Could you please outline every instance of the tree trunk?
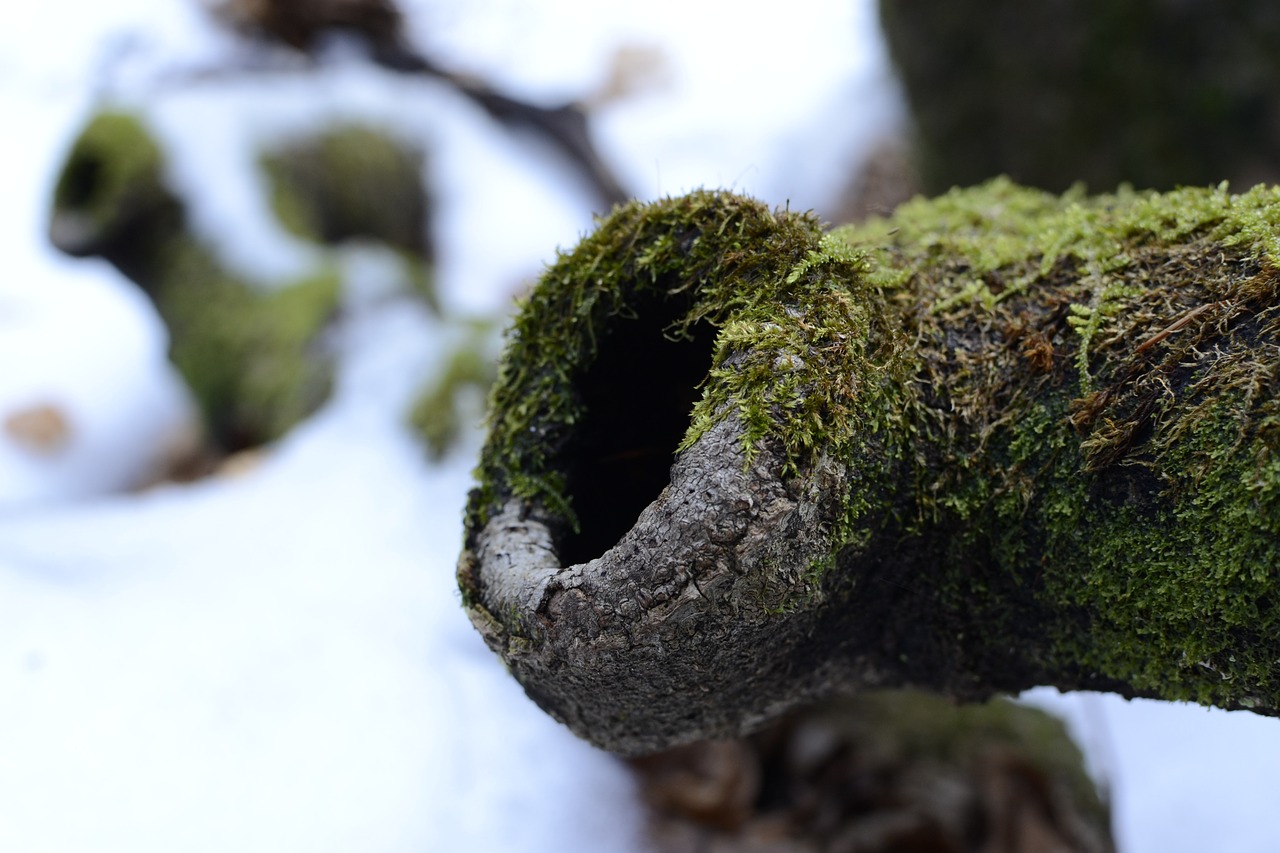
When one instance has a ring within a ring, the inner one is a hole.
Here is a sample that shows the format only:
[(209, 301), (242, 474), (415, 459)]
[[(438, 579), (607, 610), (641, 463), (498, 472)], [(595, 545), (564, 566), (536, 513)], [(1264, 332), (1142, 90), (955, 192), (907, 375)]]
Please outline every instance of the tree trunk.
[(1264, 0), (1220, 4), (1162, 0), (1081, 0), (1033, 3), (1008, 0), (880, 0), (877, 6), (886, 41), (912, 113), (918, 166), (927, 191), (938, 192), (1005, 174), (1022, 183), (1060, 191), (1080, 181), (1101, 192), (1127, 181), (1139, 187), (1161, 189), (1228, 178), (1243, 185), (1280, 180), (1280, 97), (1280, 67), (1274, 47), (1280, 35), (1280, 7)]
[(1275, 267), (1280, 192), (1261, 188), (1239, 197), (1217, 190), (1061, 198), (999, 182), (902, 207), (894, 217), (824, 234), (814, 219), (720, 192), (622, 207), (547, 271), (512, 328), (493, 398), (491, 429), (471, 498), (459, 578), (470, 617), (537, 703), (589, 741), (631, 755), (697, 739), (738, 734), (816, 695), (884, 686), (918, 686), (967, 700), (1041, 684), (1177, 699), (1274, 714), (1280, 711), (1280, 635), (1275, 588), (1280, 565), (1280, 318)]

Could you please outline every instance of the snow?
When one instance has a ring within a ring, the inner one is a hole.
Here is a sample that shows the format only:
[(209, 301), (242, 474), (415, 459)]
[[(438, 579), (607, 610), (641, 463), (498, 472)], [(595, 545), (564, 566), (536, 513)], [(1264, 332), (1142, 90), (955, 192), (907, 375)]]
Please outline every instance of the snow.
[[(0, 851), (207, 851), (641, 850), (641, 814), (633, 782), (619, 762), (577, 740), (535, 708), (481, 642), (460, 609), (452, 574), (478, 430), (439, 464), (429, 463), (400, 423), (413, 394), (439, 363), (467, 317), (499, 315), (546, 261), (590, 227), (592, 200), (544, 147), (499, 131), (479, 110), (445, 89), (338, 61), (317, 74), (199, 76), (243, 60), (244, 51), (184, 2), (64, 0), (16, 5), (0, 35), (0, 102), (6, 118), (0, 211), (7, 261), (0, 283), (0, 417), (46, 405), (59, 410), (69, 430), (64, 444), (40, 450), (0, 437)], [(868, 1), (798, 0), (771, 14), (669, 0), (643, 4), (425, 0), (410, 7), (417, 39), (453, 65), (544, 104), (592, 94), (620, 47), (661, 55), (649, 88), (598, 109), (598, 144), (624, 181), (647, 197), (724, 184), (794, 208), (825, 207), (839, 188), (830, 182), (902, 116)], [(339, 263), (357, 296), (355, 316), (334, 341), (343, 361), (334, 400), (245, 473), (134, 492), (193, 429), (191, 404), (164, 356), (165, 334), (143, 299), (106, 264), (57, 257), (43, 239), (51, 180), (75, 130), (95, 102), (139, 107), (171, 156), (170, 178), (193, 208), (195, 225), (230, 265), (271, 283), (320, 264)], [(1280, 824), (1268, 818), (1280, 756), (1280, 725), (1252, 715), (1036, 690), (1026, 698), (1067, 718), (1113, 796), (1124, 851), (1280, 850)], [(251, 165), (259, 146), (339, 117), (386, 123), (428, 147), (444, 319), (394, 295), (376, 250), (322, 252), (286, 236), (269, 215)]]
[[(0, 441), (0, 512), (22, 506), (116, 491), (160, 473), (163, 458), (190, 436), (192, 411), (181, 380), (167, 367), (155, 318), (146, 316), (140, 297), (121, 286), (96, 286), (73, 275), (44, 275), (28, 275), (10, 288), (0, 287), (0, 401), (0, 416), (49, 408), (61, 413), (69, 433), (66, 446), (47, 452), (11, 441)], [(110, 359), (85, 358), (92, 353), (111, 353)], [(149, 417), (140, 419), (135, 411), (148, 411)]]
[(1021, 700), (1061, 716), (1088, 757), (1094, 777), (1111, 793), (1115, 834), (1120, 851), (1132, 852), (1228, 850), (1258, 853), (1280, 849), (1280, 827), (1274, 819), (1274, 778), (1280, 767), (1280, 733), (1275, 720), (1246, 712), (1230, 712), (1188, 704), (1138, 700), (1127, 701), (1114, 695), (1087, 693), (1061, 694), (1050, 688), (1037, 688), (1021, 695)]
[[(54, 253), (45, 236), (51, 181), (87, 104), (83, 93), (67, 91), (58, 75), (33, 73), (25, 68), (0, 73), (0, 102), (9, 126), (23, 131), (5, 133), (6, 156), (0, 160), (0, 185), (6, 189), (0, 207), (0, 233), (5, 234), (5, 268), (0, 277), (0, 426), (13, 414), (51, 406), (63, 415), (70, 434), (61, 453), (47, 454), (0, 439), (0, 512), (60, 500), (116, 491), (149, 478), (193, 424), (190, 404), (183, 386), (165, 360), (162, 328), (142, 296), (100, 261), (75, 262)], [(17, 50), (2, 44), (0, 51), (16, 67)], [(17, 85), (29, 72), (32, 82), (28, 88)]]
[[(0, 850), (551, 850), (567, 825), (586, 850), (634, 850), (638, 831), (632, 784), (619, 763), (583, 744), (535, 709), (483, 645), (463, 614), (451, 581), (459, 513), (469, 478), (468, 452), (431, 472), (395, 420), (396, 406), (376, 413), (357, 394), (352, 405), (337, 404), (300, 430), (250, 474), (0, 522), (0, 702), (4, 723), (0, 728)], [(379, 321), (349, 382), (379, 379), (383, 396), (407, 397), (414, 383), (396, 367), (422, 365), (426, 320), (401, 307)], [(583, 801), (613, 803), (615, 808), (581, 815)]]

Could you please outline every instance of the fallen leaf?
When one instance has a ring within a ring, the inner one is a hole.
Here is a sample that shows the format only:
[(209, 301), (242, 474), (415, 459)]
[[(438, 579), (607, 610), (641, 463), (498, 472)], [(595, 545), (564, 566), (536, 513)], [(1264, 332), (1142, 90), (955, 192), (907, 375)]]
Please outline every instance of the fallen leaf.
[(69, 420), (62, 410), (52, 404), (45, 404), (14, 412), (6, 416), (3, 425), (4, 431), (15, 443), (28, 450), (43, 455), (53, 455), (63, 450), (70, 441), (71, 431)]

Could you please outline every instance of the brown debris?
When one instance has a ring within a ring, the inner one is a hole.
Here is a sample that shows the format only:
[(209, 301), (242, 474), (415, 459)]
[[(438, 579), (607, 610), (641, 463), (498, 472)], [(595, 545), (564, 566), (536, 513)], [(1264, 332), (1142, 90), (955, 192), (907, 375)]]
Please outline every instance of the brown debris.
[(393, 0), (265, 0), (227, 0), (212, 9), (215, 15), (239, 31), (270, 40), (282, 42), (302, 52), (310, 52), (321, 35), (336, 30), (360, 34), (376, 44), (387, 44), (399, 42), (402, 30), (402, 15)]
[(70, 441), (72, 430), (69, 420), (64, 412), (54, 404), (42, 404), (8, 414), (3, 421), (4, 432), (17, 444), (28, 450), (41, 455), (50, 456), (61, 452)]
[(1198, 316), (1214, 306), (1214, 303), (1205, 303), (1185, 313), (1164, 329), (1136, 346), (1134, 350), (1136, 355), (1146, 351), (1156, 344), (1164, 340), (1174, 333), (1184, 328)]
[(661, 853), (728, 853), (733, 850), (760, 853), (1102, 853), (1113, 850), (1105, 810), (1090, 787), (1080, 785), (1079, 767), (1064, 769), (1059, 749), (1070, 744), (1062, 730), (1043, 728), (1041, 712), (1008, 704), (985, 718), (983, 709), (955, 709), (936, 697), (894, 692), (870, 699), (844, 699), (807, 708), (748, 738), (703, 742), (632, 760), (651, 811), (652, 842)]
[(647, 803), (656, 810), (720, 830), (735, 831), (741, 828), (752, 812), (754, 803), (760, 792), (760, 766), (758, 757), (746, 740), (718, 740), (702, 742), (635, 759), (633, 763), (644, 779), (643, 795)]
[(582, 105), (592, 110), (626, 101), (645, 94), (669, 88), (673, 81), (671, 62), (660, 46), (641, 44), (624, 44), (616, 49), (611, 58), (605, 80), (596, 91), (582, 100)]

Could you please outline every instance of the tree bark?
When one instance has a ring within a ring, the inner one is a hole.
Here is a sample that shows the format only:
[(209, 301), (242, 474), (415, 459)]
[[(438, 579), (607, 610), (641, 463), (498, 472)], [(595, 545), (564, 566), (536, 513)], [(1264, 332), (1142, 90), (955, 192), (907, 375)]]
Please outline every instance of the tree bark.
[(1280, 636), (1275, 589), (1280, 566), (1280, 312), (1277, 305), (1280, 192), (1261, 188), (1237, 197), (1223, 189), (1063, 198), (999, 182), (902, 207), (894, 217), (824, 234), (812, 218), (719, 192), (622, 207), (547, 271), (513, 326), (493, 397), (490, 432), (470, 501), (459, 580), (471, 619), (540, 706), (594, 744), (628, 755), (747, 730), (817, 695), (885, 686), (918, 686), (968, 701), (1042, 684), (1200, 702), (1273, 714), (1280, 712)]

